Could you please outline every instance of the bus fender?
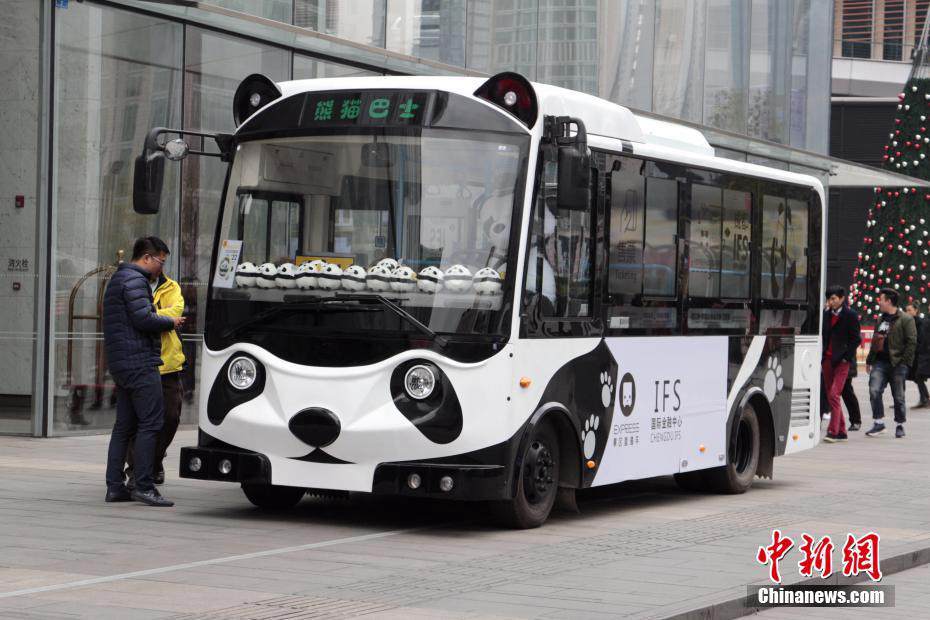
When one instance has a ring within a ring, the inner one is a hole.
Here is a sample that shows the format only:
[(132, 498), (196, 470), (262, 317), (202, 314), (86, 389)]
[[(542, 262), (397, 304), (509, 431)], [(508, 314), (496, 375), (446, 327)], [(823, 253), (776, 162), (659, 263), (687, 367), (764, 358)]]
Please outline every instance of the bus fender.
[(758, 477), (771, 479), (773, 475), (773, 464), (775, 453), (775, 437), (774, 420), (769, 402), (762, 389), (756, 386), (747, 388), (730, 414), (726, 426), (727, 448), (729, 448), (729, 440), (736, 415), (748, 404), (752, 404), (756, 412), (759, 421), (760, 435), (760, 455), (757, 472)]

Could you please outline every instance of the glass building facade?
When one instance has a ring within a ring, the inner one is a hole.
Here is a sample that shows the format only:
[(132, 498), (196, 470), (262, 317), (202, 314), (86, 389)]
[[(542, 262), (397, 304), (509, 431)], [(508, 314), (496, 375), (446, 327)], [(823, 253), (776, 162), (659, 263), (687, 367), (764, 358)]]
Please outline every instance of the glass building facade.
[(260, 72), (274, 79), (390, 74), (488, 74), (511, 69), (536, 80), (588, 92), (630, 107), (708, 127), (707, 136), (721, 155), (811, 172), (825, 178), (826, 166), (816, 164), (828, 148), (833, 1), (823, 0), (208, 0), (184, 5), (138, 0), (6, 0), (0, 39), (0, 68), (6, 83), (0, 95), (0, 128), (6, 145), (0, 152), (0, 433), (58, 435), (108, 431), (114, 419), (112, 380), (107, 376), (99, 318), (101, 293), (121, 253), (129, 254), (134, 237), (154, 233), (167, 241), (172, 250), (166, 270), (182, 284), (189, 319), (183, 337), (188, 360), (184, 422), (194, 422), (207, 276), (224, 170), (216, 160), (190, 158), (181, 166), (169, 166), (159, 216), (136, 216), (131, 209), (132, 163), (149, 129), (156, 126), (232, 131), (231, 95), (244, 76)]

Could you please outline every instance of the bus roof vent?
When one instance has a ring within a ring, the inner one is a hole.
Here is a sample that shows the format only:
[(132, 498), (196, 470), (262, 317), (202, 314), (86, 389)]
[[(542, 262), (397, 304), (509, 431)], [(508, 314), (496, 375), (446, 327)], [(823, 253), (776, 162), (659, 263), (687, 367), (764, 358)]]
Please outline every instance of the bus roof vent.
[(237, 127), (258, 110), (272, 101), (281, 97), (281, 92), (272, 80), (262, 74), (252, 74), (245, 78), (240, 84), (235, 93), (233, 103), (233, 111), (235, 123)]
[(491, 103), (503, 109), (514, 116), (529, 128), (533, 127), (537, 119), (538, 113), (538, 106), (536, 94), (530, 82), (521, 75), (513, 72), (502, 72), (491, 77), (475, 91), (474, 95)]
[(643, 133), (643, 138), (646, 143), (659, 145), (686, 151), (705, 156), (712, 157), (716, 154), (713, 149), (699, 130), (676, 123), (663, 121), (640, 115), (634, 115)]

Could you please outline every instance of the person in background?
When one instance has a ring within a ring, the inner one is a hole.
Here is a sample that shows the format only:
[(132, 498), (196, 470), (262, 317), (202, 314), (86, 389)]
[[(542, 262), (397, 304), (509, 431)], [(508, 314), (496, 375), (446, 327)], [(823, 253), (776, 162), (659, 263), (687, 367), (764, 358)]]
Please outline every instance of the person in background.
[[(160, 316), (156, 313), (149, 283), (154, 274), (160, 273), (169, 252), (167, 245), (158, 237), (141, 237), (134, 244), (131, 262), (121, 264), (106, 286), (103, 305), (103, 328), (105, 349), (109, 370), (117, 386), (117, 415), (109, 443), (106, 473), (107, 492), (105, 498), (106, 502), (121, 502), (133, 500), (152, 506), (173, 506), (173, 502), (161, 496), (155, 487), (152, 478), (157, 438), (164, 422), (164, 405), (161, 381), (157, 368), (162, 365), (159, 334), (174, 330), (183, 325), (184, 318)], [(135, 487), (131, 492), (124, 484), (123, 469), (129, 441), (135, 434), (134, 469), (136, 476)]]
[[(165, 479), (163, 462), (168, 448), (173, 440), (179, 425), (184, 393), (182, 375), (185, 363), (185, 356), (177, 329), (161, 333), (161, 359), (163, 363), (159, 368), (164, 404), (164, 422), (157, 438), (153, 479), (156, 485), (163, 484)], [(179, 284), (160, 271), (153, 278), (149, 287), (153, 289), (153, 298), (157, 313), (161, 316), (172, 318), (182, 317), (185, 307), (185, 301)], [(130, 443), (127, 455), (127, 485), (130, 489), (134, 487), (133, 463), (134, 459), (132, 443)]]
[(828, 430), (824, 441), (830, 443), (838, 442), (847, 440), (846, 426), (840, 399), (845, 386), (850, 367), (856, 363), (856, 353), (861, 337), (858, 315), (847, 306), (846, 299), (846, 290), (840, 286), (831, 286), (826, 291), (827, 305), (823, 317), (822, 349), (823, 353), (822, 366), (823, 384), (831, 414)]
[(869, 374), (869, 389), (874, 423), (872, 428), (866, 432), (866, 436), (875, 437), (885, 432), (883, 394), (886, 387), (890, 382), (894, 408), (894, 418), (897, 425), (895, 436), (899, 438), (905, 437), (904, 424), (906, 420), (905, 382), (914, 359), (917, 343), (916, 325), (912, 317), (898, 307), (899, 294), (893, 289), (881, 289), (878, 299), (879, 308), (882, 314), (873, 336), (871, 348), (866, 361)]
[(905, 307), (905, 312), (914, 319), (917, 331), (917, 348), (908, 378), (916, 384), (919, 392), (919, 402), (914, 408), (924, 408), (930, 406), (930, 396), (925, 382), (930, 373), (930, 338), (927, 332), (930, 327), (930, 322), (919, 316), (919, 309), (916, 303), (910, 301)]

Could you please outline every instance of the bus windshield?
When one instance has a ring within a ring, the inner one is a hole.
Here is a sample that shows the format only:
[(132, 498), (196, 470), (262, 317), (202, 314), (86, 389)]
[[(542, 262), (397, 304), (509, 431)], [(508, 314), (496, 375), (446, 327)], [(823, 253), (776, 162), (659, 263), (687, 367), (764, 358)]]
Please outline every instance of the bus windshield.
[(257, 330), (410, 330), (436, 334), (500, 334), (503, 322), (499, 316), (512, 303), (508, 276), (513, 264), (510, 242), (515, 203), (525, 179), (527, 136), (426, 128), (394, 133), (342, 133), (242, 142), (232, 165), (222, 217), (211, 304), (224, 310), (210, 315), (224, 324), (217, 328), (230, 339)]

